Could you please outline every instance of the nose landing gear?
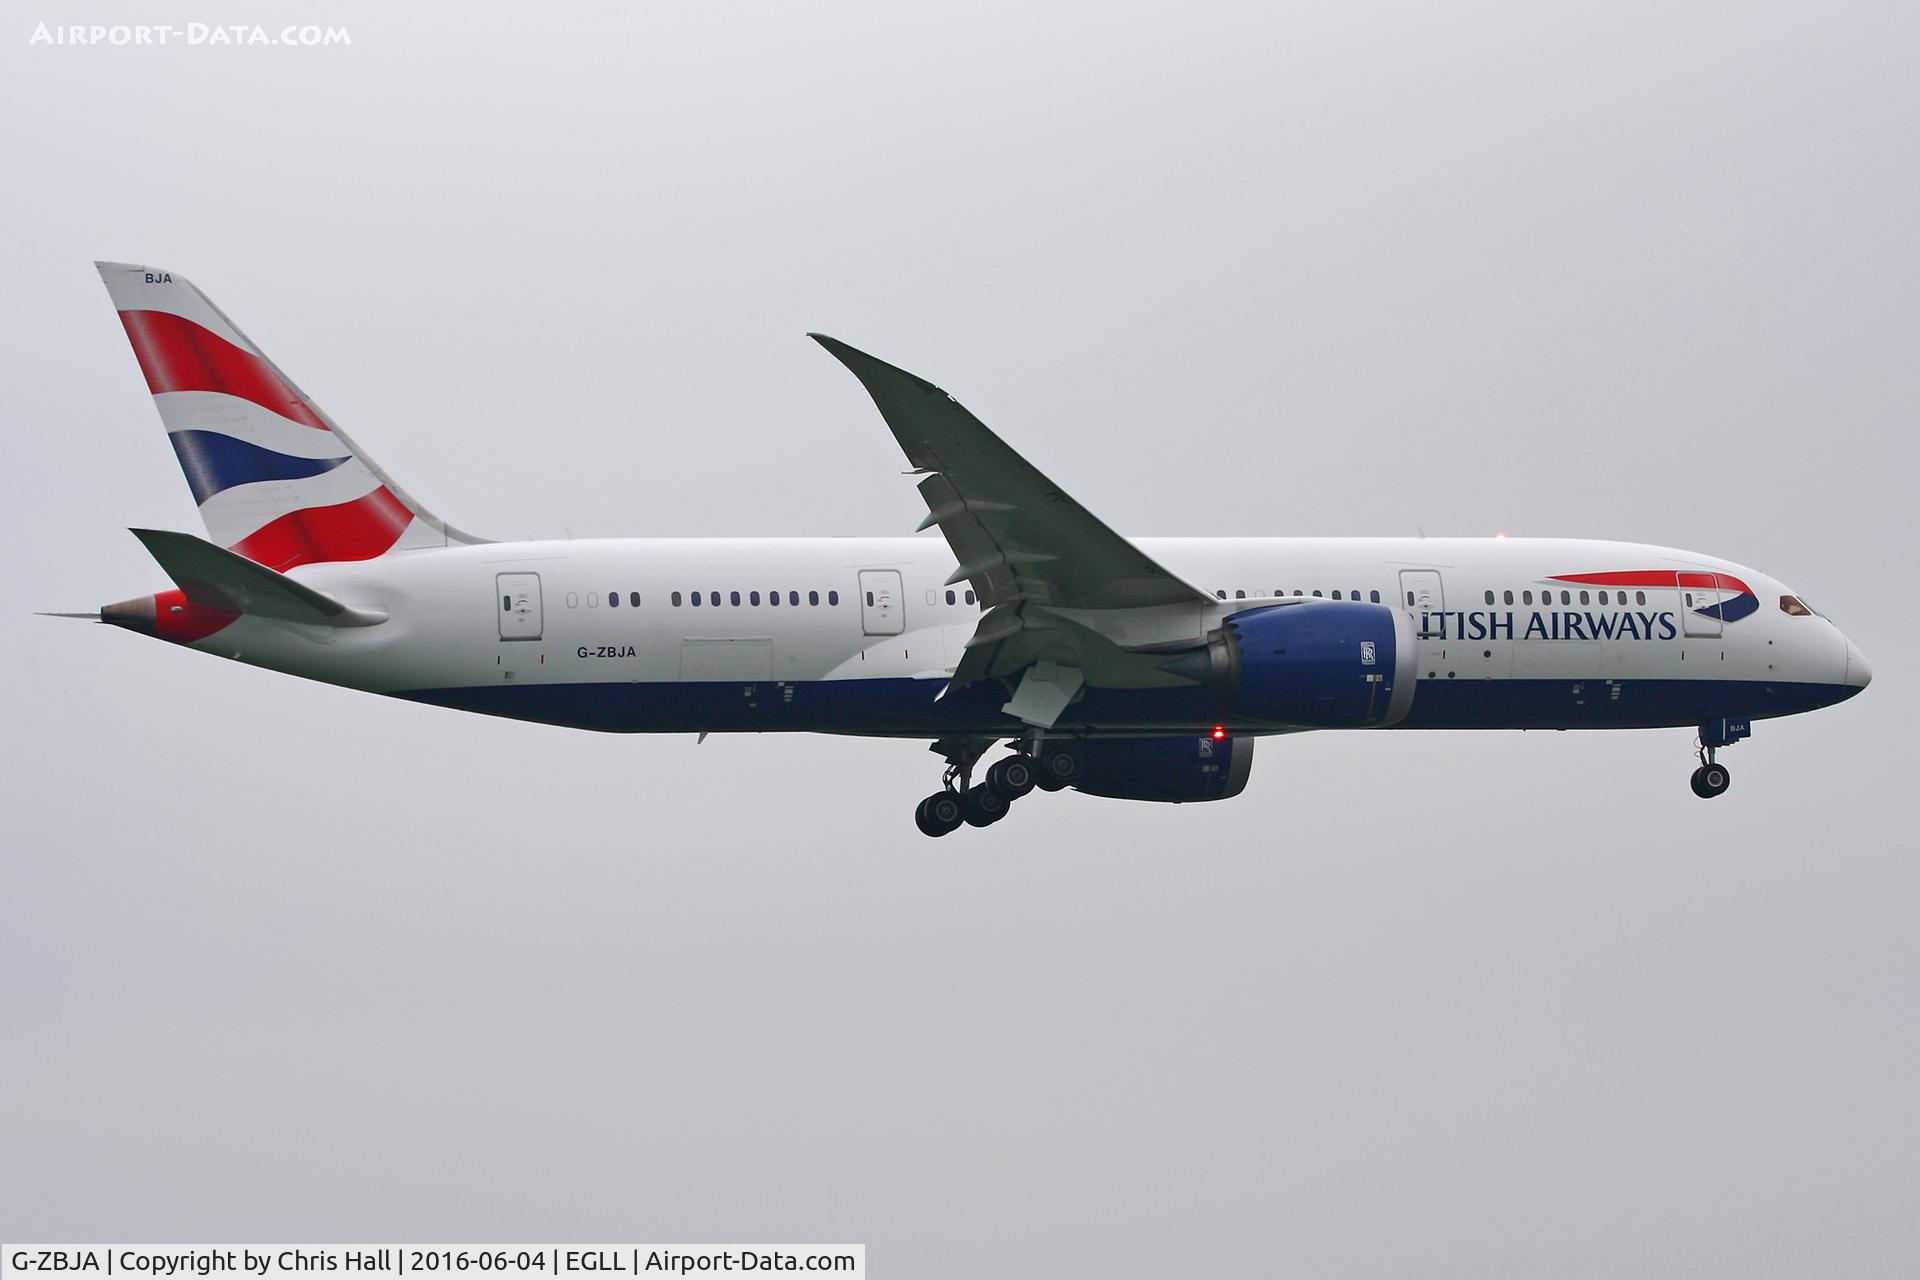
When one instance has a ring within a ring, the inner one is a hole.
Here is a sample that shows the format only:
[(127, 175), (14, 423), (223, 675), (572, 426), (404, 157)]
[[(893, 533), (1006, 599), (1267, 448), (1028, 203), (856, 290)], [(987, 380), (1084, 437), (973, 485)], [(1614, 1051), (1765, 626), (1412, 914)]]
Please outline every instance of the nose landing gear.
[(1750, 720), (1721, 718), (1701, 724), (1698, 745), (1699, 767), (1691, 774), (1690, 785), (1695, 795), (1706, 800), (1723, 795), (1730, 786), (1730, 771), (1716, 760), (1716, 751), (1751, 735)]
[(1696, 796), (1706, 799), (1714, 798), (1724, 793), (1730, 785), (1730, 775), (1727, 767), (1705, 758), (1711, 755), (1710, 749), (1702, 749), (1703, 763), (1691, 775), (1691, 788)]

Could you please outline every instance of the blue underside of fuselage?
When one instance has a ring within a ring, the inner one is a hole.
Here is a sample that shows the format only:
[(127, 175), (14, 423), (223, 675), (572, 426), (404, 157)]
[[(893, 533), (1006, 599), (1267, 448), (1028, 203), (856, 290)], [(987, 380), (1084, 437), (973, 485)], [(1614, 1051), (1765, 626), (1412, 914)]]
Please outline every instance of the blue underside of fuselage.
[[(478, 713), (605, 732), (813, 732), (930, 738), (956, 734), (1003, 735), (1020, 732), (1020, 723), (999, 711), (1009, 694), (999, 683), (984, 683), (936, 702), (943, 680), (878, 679), (775, 683), (533, 683), (404, 691), (393, 696)], [(1760, 719), (1801, 713), (1843, 701), (1859, 690), (1849, 685), (1736, 681), (1632, 680), (1422, 680), (1408, 716), (1397, 728), (1454, 729), (1605, 729), (1697, 725), (1720, 717)], [(1088, 690), (1054, 726), (1053, 733), (1139, 735), (1203, 732), (1220, 723), (1243, 733), (1281, 729), (1251, 720), (1199, 688), (1164, 690)]]

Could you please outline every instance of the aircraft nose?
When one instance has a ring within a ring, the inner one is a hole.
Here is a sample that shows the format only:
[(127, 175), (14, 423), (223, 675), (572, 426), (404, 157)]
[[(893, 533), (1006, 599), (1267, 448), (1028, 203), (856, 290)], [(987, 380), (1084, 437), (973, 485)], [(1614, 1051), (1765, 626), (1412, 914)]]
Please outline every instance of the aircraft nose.
[(1846, 645), (1846, 664), (1845, 683), (1856, 689), (1863, 689), (1871, 682), (1872, 674), (1870, 665), (1856, 645), (1848, 638)]

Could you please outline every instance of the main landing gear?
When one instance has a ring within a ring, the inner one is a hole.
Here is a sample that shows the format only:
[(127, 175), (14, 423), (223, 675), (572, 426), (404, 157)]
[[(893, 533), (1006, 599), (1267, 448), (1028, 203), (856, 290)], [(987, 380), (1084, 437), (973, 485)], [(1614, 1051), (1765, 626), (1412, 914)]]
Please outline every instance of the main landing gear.
[(1717, 750), (1750, 736), (1751, 726), (1748, 720), (1723, 718), (1707, 722), (1701, 726), (1697, 752), (1700, 764), (1691, 776), (1690, 785), (1695, 795), (1704, 799), (1715, 798), (1725, 793), (1730, 785), (1730, 771), (1716, 760)]
[(1015, 752), (993, 763), (979, 784), (972, 783), (972, 769), (994, 740), (943, 741), (934, 744), (949, 760), (942, 790), (921, 801), (915, 811), (915, 822), (922, 833), (931, 837), (945, 836), (963, 825), (985, 828), (1005, 817), (1013, 803), (1036, 790), (1057, 791), (1072, 785), (1078, 776), (1078, 757), (1064, 745), (1041, 750), (1037, 740), (1029, 744), (1010, 743)]

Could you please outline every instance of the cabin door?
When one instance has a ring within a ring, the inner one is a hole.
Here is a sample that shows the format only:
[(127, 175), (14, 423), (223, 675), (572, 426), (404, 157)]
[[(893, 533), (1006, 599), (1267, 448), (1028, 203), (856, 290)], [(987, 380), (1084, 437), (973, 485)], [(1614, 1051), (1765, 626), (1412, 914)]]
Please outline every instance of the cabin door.
[(901, 634), (904, 630), (902, 580), (900, 572), (895, 570), (863, 570), (858, 573), (863, 631), (868, 636)]
[(543, 627), (541, 587), (538, 573), (503, 573), (496, 575), (496, 597), (499, 622), (499, 636), (501, 640), (540, 640)]

